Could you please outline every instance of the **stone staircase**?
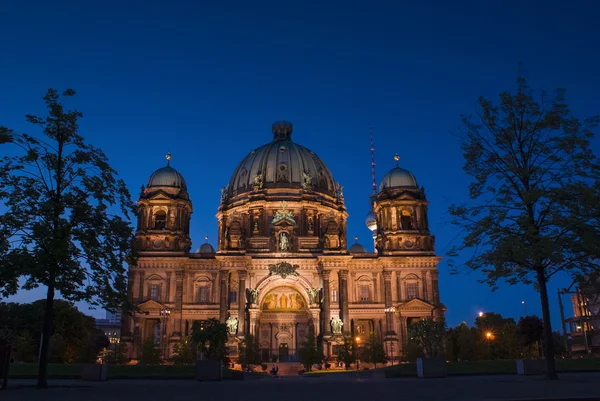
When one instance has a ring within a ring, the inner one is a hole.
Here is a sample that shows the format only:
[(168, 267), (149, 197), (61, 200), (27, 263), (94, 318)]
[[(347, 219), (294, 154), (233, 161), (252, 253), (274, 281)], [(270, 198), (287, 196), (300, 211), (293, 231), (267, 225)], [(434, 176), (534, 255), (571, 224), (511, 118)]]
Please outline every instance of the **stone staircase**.
[(272, 363), (267, 367), (269, 372), (273, 365), (277, 365), (279, 369), (278, 376), (298, 376), (298, 372), (302, 370), (303, 368), (302, 364), (298, 362), (282, 362), (278, 363)]

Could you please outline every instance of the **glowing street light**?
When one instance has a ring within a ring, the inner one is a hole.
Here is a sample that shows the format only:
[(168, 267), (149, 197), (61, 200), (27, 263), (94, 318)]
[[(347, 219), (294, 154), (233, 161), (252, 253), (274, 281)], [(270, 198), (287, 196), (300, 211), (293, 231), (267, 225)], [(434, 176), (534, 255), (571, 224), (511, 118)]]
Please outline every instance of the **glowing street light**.
[(484, 313), (481, 311), (479, 311), (478, 315), (479, 317), (483, 317)]
[(488, 356), (491, 360), (490, 342), (490, 341), (492, 338), (492, 333), (489, 331), (485, 333), (485, 335), (487, 340), (488, 346)]
[(527, 316), (527, 312), (526, 303), (527, 302), (523, 301), (521, 302), (524, 308), (524, 316)]

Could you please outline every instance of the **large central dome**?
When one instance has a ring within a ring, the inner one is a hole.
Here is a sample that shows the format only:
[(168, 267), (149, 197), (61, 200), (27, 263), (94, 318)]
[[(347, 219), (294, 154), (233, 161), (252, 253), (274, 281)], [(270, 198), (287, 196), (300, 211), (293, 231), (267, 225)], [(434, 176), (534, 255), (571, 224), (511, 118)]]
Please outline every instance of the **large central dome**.
[(291, 140), (292, 124), (285, 121), (279, 121), (272, 124), (272, 131), (274, 135), (273, 141), (254, 150), (247, 155), (236, 168), (226, 191), (230, 197), (252, 191), (257, 187), (262, 188), (294, 188), (308, 190), (334, 196), (335, 192), (334, 180), (330, 171), (325, 164), (315, 153)]

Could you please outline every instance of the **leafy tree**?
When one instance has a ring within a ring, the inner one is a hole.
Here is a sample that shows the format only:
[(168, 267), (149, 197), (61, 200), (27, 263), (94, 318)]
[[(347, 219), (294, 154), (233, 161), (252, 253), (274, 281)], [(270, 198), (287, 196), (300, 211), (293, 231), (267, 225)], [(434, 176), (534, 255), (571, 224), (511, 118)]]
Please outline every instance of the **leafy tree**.
[(533, 315), (531, 316), (525, 316), (520, 318), (518, 324), (518, 329), (517, 334), (519, 343), (527, 349), (527, 353), (530, 358), (532, 355), (532, 346), (542, 340), (544, 329), (544, 322), (538, 317)]
[(100, 305), (110, 310), (118, 309), (127, 304), (126, 273), (125, 262), (132, 262), (133, 229), (128, 219), (134, 207), (124, 181), (116, 179), (116, 172), (111, 168), (103, 151), (86, 143), (79, 133), (78, 121), (83, 116), (79, 111), (63, 109), (63, 102), (76, 94), (71, 88), (61, 95), (55, 90), (50, 88), (43, 98), (49, 111), (45, 117), (26, 116), (27, 120), (41, 129), (42, 135), (19, 134), (5, 127), (0, 127), (0, 145), (13, 146), (13, 150), (3, 149), (0, 165), (0, 199), (7, 209), (0, 219), (0, 292), (6, 296), (19, 290), (19, 277), (25, 278), (22, 288), (31, 289), (43, 285), (47, 289), (37, 388), (47, 388), (47, 370), (49, 343), (52, 330), (54, 298), (57, 291), (66, 299), (72, 301), (86, 301), (93, 305)]
[(314, 364), (323, 363), (323, 351), (318, 342), (314, 334), (313, 330), (310, 330), (308, 335), (305, 341), (301, 345), (299, 352), (300, 359), (306, 371), (309, 372), (311, 371)]
[(356, 362), (358, 358), (358, 351), (355, 343), (352, 337), (344, 336), (343, 338), (343, 342), (339, 348), (338, 353), (338, 359), (344, 363), (346, 371), (350, 369), (351, 364)]
[(362, 352), (362, 358), (365, 362), (374, 364), (375, 368), (377, 367), (377, 363), (387, 363), (387, 358), (383, 342), (378, 338), (374, 332), (370, 332), (368, 339)]
[(193, 342), (198, 345), (199, 359), (217, 360), (227, 363), (228, 361), (226, 345), (228, 332), (226, 324), (220, 322), (214, 318), (194, 322), (191, 337)]
[(108, 351), (106, 356), (105, 361), (108, 364), (120, 365), (124, 365), (128, 363), (129, 359), (127, 355), (127, 344), (120, 342), (115, 344), (112, 344)]
[(14, 346), (13, 353), (13, 357), (15, 361), (31, 363), (36, 361), (38, 357), (37, 353), (38, 351), (38, 345), (35, 340), (31, 334), (28, 330), (23, 330), (17, 337)]
[(462, 322), (455, 330), (457, 339), (457, 351), (456, 356), (459, 361), (471, 361), (477, 359), (476, 335), (472, 329), (468, 327), (466, 323)]
[(573, 276), (585, 274), (597, 268), (600, 251), (600, 232), (596, 229), (599, 216), (586, 209), (593, 204), (596, 211), (600, 202), (599, 166), (590, 148), (590, 140), (600, 119), (596, 117), (582, 121), (572, 116), (565, 102), (565, 90), (558, 90), (552, 98), (543, 93), (537, 100), (523, 77), (518, 77), (516, 93), (501, 92), (498, 105), (483, 97), (479, 99), (480, 110), (475, 117), (463, 115), (462, 147), (465, 160), (464, 170), (475, 179), (469, 187), (472, 204), (452, 205), (449, 209), (454, 224), (466, 233), (460, 244), (452, 248), (448, 254), (455, 256), (461, 251), (470, 250), (472, 256), (465, 262), (467, 269), (480, 270), (486, 275), (483, 280), (496, 289), (499, 279), (512, 284), (519, 283), (532, 284), (539, 292), (543, 314), (547, 378), (557, 379), (548, 299), (547, 282), (554, 274), (563, 271)]
[(174, 344), (173, 349), (173, 353), (172, 362), (175, 364), (192, 364), (195, 362), (196, 358), (192, 341), (190, 336), (183, 336), (178, 342)]
[(149, 337), (142, 345), (141, 354), (139, 362), (142, 365), (155, 365), (160, 363), (161, 357), (160, 349), (155, 342), (153, 337)]
[(409, 325), (407, 330), (409, 339), (415, 342), (423, 351), (425, 357), (433, 357), (442, 355), (446, 329), (445, 321), (436, 321), (425, 319)]
[(245, 339), (241, 342), (239, 350), (238, 362), (241, 364), (243, 369), (253, 370), (253, 367), (261, 364), (262, 360), (260, 352), (260, 346), (257, 338), (250, 334), (246, 334)]
[(50, 340), (49, 359), (48, 357), (50, 363), (65, 363), (66, 359), (67, 343), (64, 338), (60, 333), (56, 333), (51, 336)]

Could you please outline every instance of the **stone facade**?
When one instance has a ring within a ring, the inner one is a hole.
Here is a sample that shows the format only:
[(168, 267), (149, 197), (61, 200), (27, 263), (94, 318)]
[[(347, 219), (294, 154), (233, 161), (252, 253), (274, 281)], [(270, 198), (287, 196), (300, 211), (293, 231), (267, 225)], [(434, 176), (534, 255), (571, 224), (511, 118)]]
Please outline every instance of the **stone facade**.
[(230, 349), (233, 354), (246, 332), (258, 336), (264, 360), (294, 360), (297, 349), (312, 330), (324, 344), (325, 352), (331, 357), (345, 334), (365, 340), (371, 331), (385, 341), (388, 355), (401, 356), (408, 325), (417, 318), (442, 319), (445, 309), (439, 298), (437, 265), (440, 259), (434, 253), (434, 238), (429, 232), (427, 220), (427, 202), (423, 188), (418, 188), (413, 175), (398, 167), (387, 174), (378, 193), (372, 196), (371, 216), (376, 215), (377, 227), (374, 231), (375, 253), (370, 253), (357, 243), (347, 249), (346, 222), (347, 217), (342, 186), (334, 182), (331, 172), (313, 152), (291, 141), (291, 123), (278, 122), (273, 125), (274, 141), (252, 151), (238, 166), (230, 182), (223, 190), (217, 215), (219, 231), (217, 252), (207, 242), (194, 253), (190, 252), (189, 223), (193, 208), (183, 176), (169, 166), (156, 171), (140, 193), (138, 230), (136, 236), (140, 257), (137, 265), (129, 269), (129, 291), (131, 299), (141, 312), (124, 319), (123, 340), (130, 343), (131, 358), (138, 358), (142, 342), (152, 337), (161, 345), (164, 356), (169, 357), (175, 342), (189, 333), (194, 321), (215, 318), (227, 323), (230, 334)]

